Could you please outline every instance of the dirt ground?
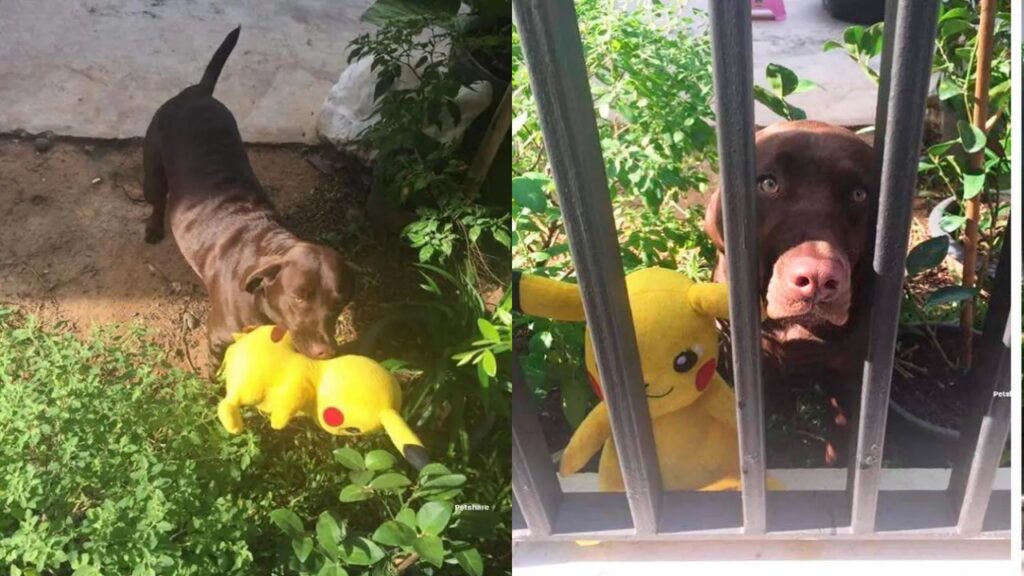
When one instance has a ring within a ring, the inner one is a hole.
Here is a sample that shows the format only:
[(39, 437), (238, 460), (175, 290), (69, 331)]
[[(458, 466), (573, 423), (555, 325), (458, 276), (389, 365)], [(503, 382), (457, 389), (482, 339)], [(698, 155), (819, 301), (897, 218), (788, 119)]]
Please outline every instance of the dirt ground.
[[(14, 305), (49, 322), (65, 321), (76, 332), (87, 333), (93, 325), (139, 321), (151, 330), (156, 341), (166, 347), (177, 365), (205, 374), (207, 361), (204, 324), (208, 309), (204, 287), (179, 253), (171, 235), (156, 246), (143, 243), (143, 227), (150, 208), (141, 200), (141, 149), (138, 141), (120, 142), (58, 141), (48, 152), (36, 152), (31, 141), (0, 137), (0, 305)], [(340, 247), (358, 274), (356, 299), (339, 320), (339, 338), (350, 341), (390, 303), (407, 300), (419, 289), (409, 262), (411, 257), (396, 234), (381, 234), (367, 224), (363, 212), (371, 174), (356, 162), (319, 148), (253, 145), (247, 148), (255, 171), (290, 227), (303, 237)]]

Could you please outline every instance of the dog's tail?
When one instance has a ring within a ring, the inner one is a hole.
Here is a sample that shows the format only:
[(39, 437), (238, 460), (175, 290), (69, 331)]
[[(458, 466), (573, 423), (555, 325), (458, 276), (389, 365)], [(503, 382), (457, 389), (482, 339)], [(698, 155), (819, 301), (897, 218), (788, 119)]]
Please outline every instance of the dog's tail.
[(228, 34), (213, 56), (207, 67), (199, 84), (202, 87), (211, 95), (212, 95), (219, 76), (224, 65), (227, 59), (236, 45), (240, 31), (240, 26)]

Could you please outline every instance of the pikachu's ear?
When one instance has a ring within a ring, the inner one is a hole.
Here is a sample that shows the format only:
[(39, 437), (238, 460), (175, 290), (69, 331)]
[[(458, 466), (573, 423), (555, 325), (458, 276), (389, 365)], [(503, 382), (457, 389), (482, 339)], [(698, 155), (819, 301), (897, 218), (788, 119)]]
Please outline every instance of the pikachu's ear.
[(585, 318), (581, 296), (577, 285), (537, 276), (522, 275), (518, 272), (514, 272), (512, 285), (513, 297), (513, 309), (526, 314), (555, 320), (583, 322)]
[(724, 284), (718, 283), (698, 283), (691, 286), (687, 294), (690, 305), (699, 313), (705, 316), (721, 319), (729, 319), (728, 287)]

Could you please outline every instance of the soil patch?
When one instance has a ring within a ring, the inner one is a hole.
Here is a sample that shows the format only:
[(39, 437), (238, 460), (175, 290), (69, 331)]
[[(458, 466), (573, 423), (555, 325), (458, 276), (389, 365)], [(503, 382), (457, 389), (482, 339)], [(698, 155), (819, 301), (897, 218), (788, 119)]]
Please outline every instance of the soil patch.
[[(141, 148), (138, 141), (105, 142), (60, 139), (47, 152), (38, 152), (30, 139), (0, 138), (0, 305), (14, 305), (49, 322), (61, 321), (82, 334), (97, 324), (139, 322), (150, 328), (155, 340), (167, 348), (175, 364), (205, 373), (207, 362), (205, 323), (208, 305), (204, 287), (179, 253), (172, 237), (155, 246), (143, 243), (143, 226), (150, 209), (142, 200)], [(248, 145), (247, 150), (256, 173), (290, 227), (302, 237), (340, 248), (357, 272), (357, 297), (339, 320), (339, 338), (352, 341), (391, 303), (411, 300), (420, 291), (411, 264), (414, 256), (395, 235), (376, 234), (363, 215), (369, 187), (369, 172), (357, 162), (326, 149), (289, 146)]]

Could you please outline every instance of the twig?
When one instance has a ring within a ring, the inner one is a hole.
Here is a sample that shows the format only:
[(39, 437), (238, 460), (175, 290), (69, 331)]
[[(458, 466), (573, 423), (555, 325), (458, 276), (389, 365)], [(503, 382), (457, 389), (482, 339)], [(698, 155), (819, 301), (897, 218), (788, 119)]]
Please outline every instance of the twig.
[(398, 564), (396, 566), (396, 574), (402, 574), (408, 569), (414, 565), (421, 558), (417, 553), (412, 553)]
[[(972, 122), (977, 129), (984, 131), (987, 124), (991, 63), (993, 51), (992, 41), (996, 6), (993, 0), (980, 0), (980, 22), (975, 55), (977, 57), (976, 66), (973, 115)], [(981, 198), (977, 195), (965, 202), (964, 212), (966, 223), (964, 243), (965, 251), (962, 284), (966, 289), (974, 288), (977, 265), (978, 231)], [(963, 301), (960, 318), (961, 338), (961, 359), (963, 366), (967, 369), (971, 368), (973, 348), (974, 298), (969, 298)], [(983, 169), (985, 154), (985, 146), (970, 155), (969, 160), (971, 171), (976, 174)]]

